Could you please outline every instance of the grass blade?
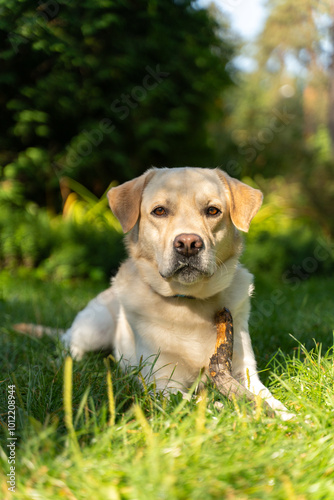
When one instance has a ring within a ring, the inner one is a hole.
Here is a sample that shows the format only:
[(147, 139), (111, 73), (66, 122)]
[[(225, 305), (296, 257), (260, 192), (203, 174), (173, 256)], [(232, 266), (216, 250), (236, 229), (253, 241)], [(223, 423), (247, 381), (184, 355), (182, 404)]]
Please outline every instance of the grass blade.
[(111, 371), (109, 357), (108, 357), (104, 359), (104, 363), (106, 367), (107, 371), (107, 376), (106, 374), (107, 382), (107, 392), (108, 398), (109, 416), (108, 426), (113, 426), (115, 423), (116, 412), (115, 409), (115, 401), (113, 389)]
[(73, 424), (72, 396), (72, 374), (73, 360), (69, 355), (65, 360), (64, 371), (64, 383), (63, 394), (64, 400), (65, 424), (69, 434), (70, 443), (71, 443), (76, 453), (80, 451), (75, 431)]

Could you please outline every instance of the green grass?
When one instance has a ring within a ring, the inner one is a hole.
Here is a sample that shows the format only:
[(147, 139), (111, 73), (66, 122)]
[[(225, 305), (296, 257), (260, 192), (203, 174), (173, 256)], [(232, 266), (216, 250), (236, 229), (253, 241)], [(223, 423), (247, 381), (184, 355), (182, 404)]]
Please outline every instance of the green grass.
[[(89, 354), (82, 361), (73, 363), (73, 391), (71, 396), (68, 375), (66, 379), (67, 400), (72, 410), (75, 433), (71, 427), (69, 407), (64, 412), (64, 367), (66, 357), (58, 340), (49, 338), (35, 339), (14, 332), (10, 325), (21, 321), (42, 323), (61, 328), (68, 327), (77, 311), (106, 284), (82, 282), (52, 283), (34, 278), (32, 274), (21, 271), (15, 274), (0, 273), (0, 304), (1, 322), (0, 339), (1, 439), (0, 460), (3, 468), (1, 498), (28, 499), (157, 499), (334, 499), (334, 368), (333, 363), (334, 281), (316, 276), (302, 283), (295, 290), (279, 282), (272, 286), (259, 282), (253, 299), (254, 319), (251, 324), (253, 343), (262, 379), (285, 405), (297, 414), (294, 420), (285, 422), (268, 417), (259, 406), (255, 411), (244, 402), (232, 403), (223, 399), (209, 383), (204, 400), (187, 402), (175, 396), (168, 400), (141, 390), (137, 381), (138, 369), (124, 375), (116, 364), (110, 363), (114, 400), (108, 392), (106, 354)], [(16, 493), (7, 491), (7, 386), (16, 384)], [(273, 308), (268, 304), (276, 288), (283, 300)], [(218, 400), (225, 404), (220, 411), (213, 405)], [(115, 424), (109, 415), (115, 404)]]

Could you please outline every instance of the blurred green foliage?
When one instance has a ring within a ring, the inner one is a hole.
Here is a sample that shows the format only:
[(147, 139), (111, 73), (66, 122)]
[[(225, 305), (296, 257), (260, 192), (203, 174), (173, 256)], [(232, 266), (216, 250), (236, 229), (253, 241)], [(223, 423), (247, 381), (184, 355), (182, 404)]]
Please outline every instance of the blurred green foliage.
[[(11, 268), (23, 265), (38, 268), (38, 273), (60, 279), (81, 276), (99, 277), (109, 275), (124, 255), (119, 225), (109, 210), (105, 194), (112, 182), (119, 183), (139, 175), (150, 166), (219, 166), (233, 176), (255, 183), (265, 194), (265, 205), (253, 223), (247, 239), (245, 262), (255, 274), (279, 277), (287, 270), (313, 255), (318, 236), (327, 241), (334, 236), (334, 118), (334, 85), (334, 22), (334, 12), (329, 1), (320, 4), (310, 0), (293, 5), (287, 0), (268, 0), (268, 16), (263, 29), (254, 44), (247, 43), (243, 49), (223, 16), (213, 7), (204, 10), (193, 0), (137, 0), (83, 0), (48, 0), (36, 3), (0, 0), (0, 110), (2, 118), (0, 122), (0, 264)], [(233, 59), (238, 50), (253, 57), (253, 71), (237, 70)], [(316, 272), (328, 273), (333, 267), (333, 255), (318, 265)], [(307, 37), (301, 37), (294, 28), (298, 25)]]
[[(249, 232), (245, 239), (245, 252), (242, 258), (243, 264), (255, 275), (256, 279), (273, 286), (273, 282), (282, 282), (293, 285), (296, 281), (305, 281), (314, 274), (329, 276), (334, 270), (334, 247), (324, 233), (321, 227), (315, 220), (311, 221), (309, 217), (296, 217), (296, 207), (289, 206), (289, 201), (293, 194), (287, 192), (285, 178), (275, 178), (275, 187), (269, 182), (260, 177), (257, 185), (248, 178), (243, 179), (248, 183), (270, 193), (265, 198), (263, 206), (252, 222)], [(290, 191), (294, 191), (299, 185), (290, 186)]]
[[(317, 2), (313, 0), (297, 0), (293, 3), (288, 0), (268, 0), (267, 5), (266, 19), (262, 30), (253, 42), (245, 44), (241, 51), (244, 56), (252, 59), (252, 71), (239, 72), (236, 81), (237, 85), (231, 89), (226, 111), (229, 116), (224, 129), (231, 140), (227, 150), (224, 143), (221, 152), (225, 151), (225, 168), (233, 175), (239, 176), (262, 177), (268, 180), (284, 177), (284, 188), (279, 191), (288, 216), (301, 217), (304, 226), (313, 230), (316, 224), (327, 237), (334, 238), (334, 157), (334, 4), (328, 0)], [(271, 193), (271, 188), (264, 193)]]
[(22, 266), (33, 268), (37, 268), (37, 276), (44, 278), (48, 277), (59, 280), (81, 277), (88, 277), (94, 280), (102, 280), (115, 273), (120, 261), (124, 256), (124, 248), (121, 240), (122, 236), (120, 225), (108, 208), (106, 195), (99, 200), (76, 182), (75, 186), (77, 191), (68, 197), (63, 216), (50, 216), (45, 208), (41, 208), (31, 202), (24, 208), (20, 207), (13, 208), (7, 204), (1, 204), (0, 217), (0, 265), (12, 269)]
[(220, 105), (223, 90), (232, 83), (225, 67), (232, 57), (232, 44), (226, 24), (220, 24), (204, 9), (200, 9), (190, 0), (158, 2), (154, 0), (88, 0), (80, 1), (52, 0), (36, 3), (26, 0), (18, 2), (0, 0), (1, 65), (0, 84), (0, 146), (4, 180), (19, 184), (24, 198), (57, 211), (62, 207), (58, 180), (65, 176), (75, 179), (100, 196), (112, 180), (125, 181), (139, 174), (152, 165), (208, 164), (214, 153), (208, 139), (207, 124), (214, 116), (222, 116)]
[[(318, 122), (313, 134), (306, 134), (304, 91), (305, 87), (297, 78), (292, 79), (290, 75), (268, 74), (262, 71), (257, 71), (250, 75), (243, 76), (239, 86), (231, 89), (231, 111), (226, 132), (231, 140), (227, 150), (225, 145), (226, 160), (223, 166), (232, 176), (243, 177), (248, 176), (253, 179), (262, 179), (260, 188), (268, 195), (279, 188), (282, 205), (286, 208), (286, 215), (294, 218), (301, 217), (304, 225), (314, 226), (314, 221), (328, 237), (334, 237), (334, 220), (332, 216), (334, 209), (334, 162), (328, 129), (323, 120)], [(281, 94), (287, 89), (294, 93), (291, 97), (285, 97)]]

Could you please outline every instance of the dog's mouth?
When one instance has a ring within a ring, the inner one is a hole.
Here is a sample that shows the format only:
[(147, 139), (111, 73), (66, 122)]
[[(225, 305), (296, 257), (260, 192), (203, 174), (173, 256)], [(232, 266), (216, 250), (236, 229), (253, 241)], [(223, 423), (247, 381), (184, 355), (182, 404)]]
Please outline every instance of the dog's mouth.
[(197, 281), (207, 275), (202, 269), (199, 269), (190, 265), (184, 265), (182, 268), (178, 269), (174, 275), (175, 276), (177, 276), (179, 281), (185, 283), (193, 283)]
[(168, 280), (175, 279), (180, 282), (186, 284), (191, 284), (202, 279), (206, 277), (211, 277), (212, 273), (205, 269), (201, 265), (193, 263), (185, 262), (178, 262), (178, 265), (168, 272), (164, 273), (160, 272), (160, 274), (163, 278)]

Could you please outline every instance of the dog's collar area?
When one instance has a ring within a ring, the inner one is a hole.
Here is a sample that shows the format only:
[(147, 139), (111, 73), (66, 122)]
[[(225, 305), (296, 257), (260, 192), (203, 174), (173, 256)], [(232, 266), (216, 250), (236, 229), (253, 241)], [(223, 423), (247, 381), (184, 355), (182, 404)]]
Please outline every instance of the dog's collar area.
[(191, 299), (195, 300), (196, 298), (196, 297), (188, 295), (182, 294), (177, 294), (169, 296), (163, 295), (158, 292), (150, 285), (149, 284), (150, 289), (156, 294), (166, 299), (178, 298)]
[(196, 297), (187, 295), (177, 294), (170, 297), (171, 298), (181, 298), (192, 299), (196, 299)]

